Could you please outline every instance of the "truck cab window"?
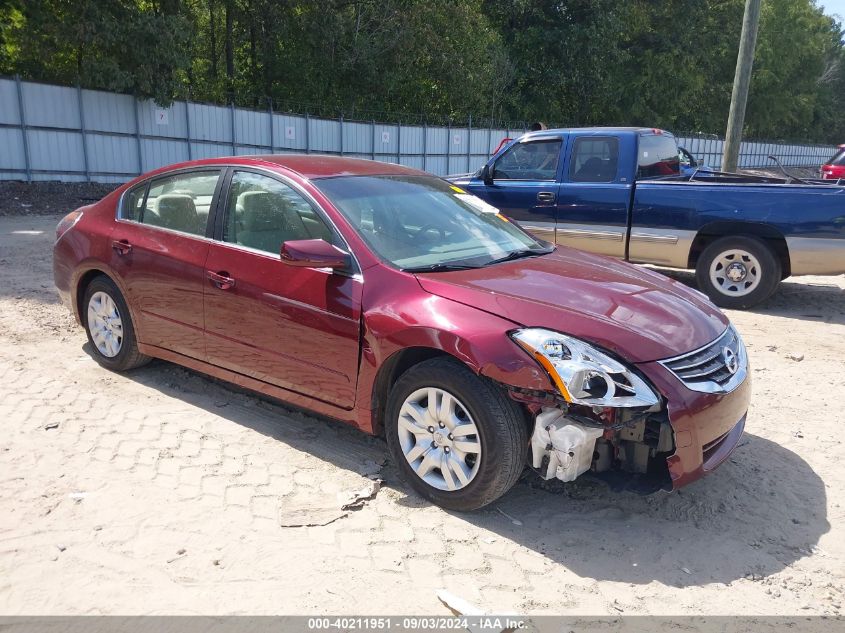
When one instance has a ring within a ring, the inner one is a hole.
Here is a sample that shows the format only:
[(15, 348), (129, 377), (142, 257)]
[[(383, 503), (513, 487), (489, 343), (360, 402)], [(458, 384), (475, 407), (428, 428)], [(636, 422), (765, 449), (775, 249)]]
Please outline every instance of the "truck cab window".
[(517, 143), (495, 162), (493, 169), (493, 180), (508, 180), (555, 181), (561, 146), (561, 139), (548, 139), (521, 143)]
[(637, 179), (654, 178), (680, 175), (680, 164), (679, 151), (674, 136), (663, 134), (646, 134), (639, 137)]
[(616, 179), (618, 164), (618, 139), (613, 137), (583, 137), (576, 139), (572, 152), (572, 157), (570, 165), (570, 182), (611, 182)]

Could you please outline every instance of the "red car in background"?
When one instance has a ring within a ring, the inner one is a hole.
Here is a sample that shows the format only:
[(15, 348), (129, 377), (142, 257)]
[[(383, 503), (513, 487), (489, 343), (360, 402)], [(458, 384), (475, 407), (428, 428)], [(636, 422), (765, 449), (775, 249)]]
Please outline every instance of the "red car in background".
[(123, 185), (99, 202), (70, 213), (58, 224), (53, 273), (61, 297), (87, 332), (92, 355), (102, 366), (119, 372), (139, 367), (156, 356), (376, 433), (384, 433), (396, 467), (421, 495), (447, 508), (471, 510), (493, 502), (514, 484), (528, 461), (544, 477), (570, 481), (587, 472), (651, 490), (677, 488), (698, 479), (724, 461), (742, 436), (751, 389), (745, 347), (726, 317), (701, 294), (650, 270), (538, 240), (504, 218), (495, 208), (442, 179), (406, 167), (363, 160), (310, 155), (220, 158), (184, 163), (154, 171)]
[(834, 180), (845, 178), (845, 145), (839, 145), (837, 153), (820, 168), (820, 174), (823, 179)]

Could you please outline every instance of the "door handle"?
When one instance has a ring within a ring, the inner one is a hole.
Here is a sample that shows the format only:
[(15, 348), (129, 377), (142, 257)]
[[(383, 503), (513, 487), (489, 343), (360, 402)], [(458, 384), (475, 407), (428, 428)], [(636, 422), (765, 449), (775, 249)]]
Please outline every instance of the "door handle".
[(235, 285), (235, 279), (228, 276), (228, 274), (224, 271), (217, 273), (211, 271), (207, 271), (207, 278), (213, 282), (220, 290), (227, 290), (233, 288)]
[(125, 240), (116, 240), (112, 242), (112, 246), (113, 250), (115, 250), (117, 254), (122, 256), (130, 253), (132, 249), (131, 245), (128, 241), (124, 239)]
[(555, 199), (555, 192), (548, 192), (542, 191), (537, 194), (537, 200), (540, 202), (553, 202)]

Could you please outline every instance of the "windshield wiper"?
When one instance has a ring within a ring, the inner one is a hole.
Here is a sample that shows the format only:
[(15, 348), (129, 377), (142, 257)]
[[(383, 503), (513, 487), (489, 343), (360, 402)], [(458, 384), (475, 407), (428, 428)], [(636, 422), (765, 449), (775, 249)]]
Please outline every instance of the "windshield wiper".
[(461, 264), (435, 263), (435, 264), (413, 267), (402, 268), (402, 272), (409, 272), (413, 273), (422, 272), (442, 272), (475, 269), (480, 268), (480, 266), (467, 265)]
[(532, 249), (514, 250), (502, 257), (490, 261), (485, 264), (485, 266), (528, 257), (532, 257), (547, 254), (552, 252), (553, 248), (544, 248), (540, 249)]

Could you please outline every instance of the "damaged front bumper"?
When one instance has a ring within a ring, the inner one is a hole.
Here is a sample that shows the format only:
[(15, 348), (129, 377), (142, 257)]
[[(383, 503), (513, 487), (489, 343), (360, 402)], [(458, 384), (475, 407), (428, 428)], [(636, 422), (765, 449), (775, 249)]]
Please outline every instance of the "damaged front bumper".
[(739, 443), (743, 433), (751, 395), (751, 377), (750, 370), (742, 383), (729, 393), (704, 393), (687, 389), (665, 366), (655, 362), (640, 366), (660, 391), (667, 394), (667, 411), (674, 433), (675, 451), (667, 460), (673, 489), (680, 488), (706, 475), (726, 460)]
[(544, 405), (537, 414), (531, 441), (531, 464), (543, 478), (571, 481), (588, 472), (609, 480), (613, 486), (647, 492), (659, 489), (677, 489), (701, 478), (727, 459), (742, 437), (751, 391), (751, 381), (748, 377), (730, 393), (719, 394), (705, 393), (690, 390), (659, 362), (641, 364), (640, 369), (666, 399), (661, 407), (655, 407), (646, 412), (617, 409), (579, 411), (573, 407)]

